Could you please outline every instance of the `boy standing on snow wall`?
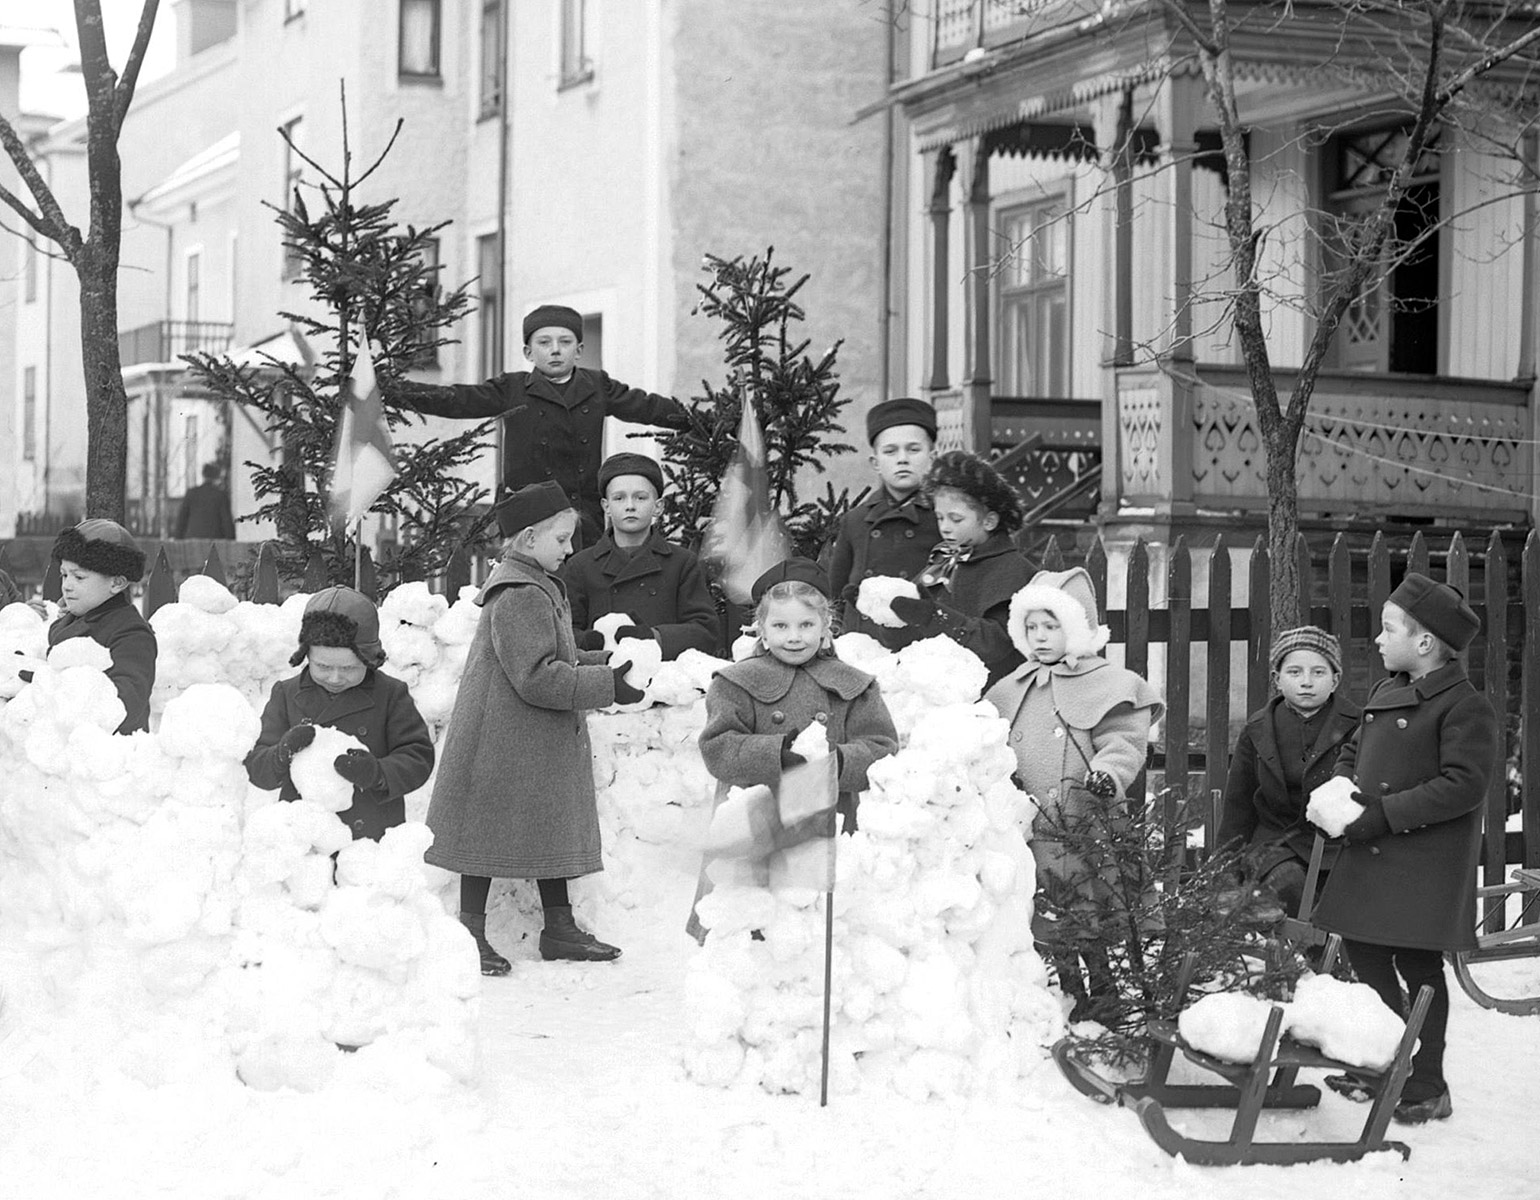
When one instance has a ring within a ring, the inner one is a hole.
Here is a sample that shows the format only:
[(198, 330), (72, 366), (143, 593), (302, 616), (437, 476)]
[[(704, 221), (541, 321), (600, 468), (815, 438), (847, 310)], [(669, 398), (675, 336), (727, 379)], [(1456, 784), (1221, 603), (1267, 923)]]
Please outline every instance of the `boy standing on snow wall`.
[(576, 309), (558, 305), (543, 305), (533, 310), (523, 321), (524, 353), (534, 370), (509, 372), (479, 384), (433, 385), (403, 381), (391, 387), (390, 398), (419, 412), (448, 418), (477, 420), (502, 419), (502, 488), (508, 492), (545, 480), (555, 481), (576, 504), (582, 522), (574, 546), (592, 545), (602, 534), (603, 520), (598, 474), (603, 448), (604, 418), (681, 429), (686, 423), (685, 410), (677, 400), (635, 388), (609, 377), (604, 371), (576, 366), (583, 347), (583, 321)]
[[(1403, 1019), (1422, 985), (1433, 991), (1411, 1072), (1393, 1116), (1399, 1123), (1412, 1124), (1450, 1117), (1453, 1104), (1443, 1068), (1449, 1006), (1443, 952), (1476, 949), (1476, 871), (1488, 786), (1499, 752), (1500, 727), (1491, 703), (1472, 685), (1460, 656), (1477, 634), (1481, 623), (1458, 590), (1415, 572), (1408, 574), (1382, 607), (1382, 629), (1376, 641), (1389, 676), (1376, 686), (1364, 706), (1362, 722), (1338, 759), (1335, 774), (1352, 780), (1363, 811), (1342, 833), (1346, 842), (1326, 883), (1313, 923), (1341, 935), (1354, 973)], [(1367, 1100), (1350, 1076), (1327, 1077), (1333, 1089)]]
[(935, 411), (930, 404), (914, 398), (898, 398), (875, 405), (867, 415), (867, 433), (871, 451), (868, 462), (878, 477), (878, 489), (847, 512), (825, 553), (831, 593), (836, 602), (841, 632), (861, 632), (873, 637), (890, 650), (903, 644), (902, 632), (884, 626), (858, 612), (856, 598), (861, 580), (878, 575), (912, 580), (924, 568), (932, 548), (941, 540), (933, 505), (923, 486), (932, 463), (937, 427)]
[(337, 586), (318, 592), (308, 600), (301, 621), (298, 649), (290, 660), (292, 666), (309, 661), (298, 675), (275, 682), (263, 715), (260, 737), (245, 762), (251, 784), (263, 789), (280, 788), (283, 802), (299, 799), (288, 769), (294, 755), (313, 743), (316, 726), (326, 726), (354, 736), (366, 747), (335, 757), (334, 770), (354, 786), (353, 804), (338, 816), (351, 829), (353, 838), (379, 840), (387, 830), (405, 822), (405, 795), (423, 785), (432, 771), (435, 753), (430, 734), (404, 682), (379, 670), (386, 657), (379, 639), (379, 615), (372, 601), (353, 588)]
[(60, 563), (63, 612), (48, 629), (49, 650), (71, 637), (88, 637), (107, 647), (113, 662), (106, 674), (115, 687), (127, 714), (115, 733), (126, 734), (148, 729), (158, 649), (154, 632), (128, 598), (127, 588), (144, 577), (145, 555), (125, 527), (106, 519), (88, 519), (59, 534), (52, 549), (52, 558)]

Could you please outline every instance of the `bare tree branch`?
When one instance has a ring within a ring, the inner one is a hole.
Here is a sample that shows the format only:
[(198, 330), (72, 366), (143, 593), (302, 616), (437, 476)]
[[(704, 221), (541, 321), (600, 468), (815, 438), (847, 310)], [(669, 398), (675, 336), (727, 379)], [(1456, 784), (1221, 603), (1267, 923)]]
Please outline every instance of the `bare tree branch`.
[(115, 102), (114, 121), (115, 128), (120, 128), (132, 101), (141, 67), (151, 36), (156, 18), (159, 0), (144, 0), (134, 41), (115, 90)]
[(7, 190), (0, 188), (0, 197), (39, 233), (55, 242), (70, 256), (79, 249), (80, 233), (69, 223), (47, 183), (43, 178), (24, 143), (15, 129), (5, 117), (0, 116), (0, 142), (39, 207), (36, 212)]

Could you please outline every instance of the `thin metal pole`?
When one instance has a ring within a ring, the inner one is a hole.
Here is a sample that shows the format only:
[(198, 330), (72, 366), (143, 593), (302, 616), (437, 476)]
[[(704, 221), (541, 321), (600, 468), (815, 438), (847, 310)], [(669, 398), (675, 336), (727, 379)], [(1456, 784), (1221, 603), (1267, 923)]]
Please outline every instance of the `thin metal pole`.
[(832, 979), (833, 892), (832, 887), (825, 895), (825, 939), (822, 1040), (821, 1059), (820, 1107), (827, 1107), (829, 1074)]

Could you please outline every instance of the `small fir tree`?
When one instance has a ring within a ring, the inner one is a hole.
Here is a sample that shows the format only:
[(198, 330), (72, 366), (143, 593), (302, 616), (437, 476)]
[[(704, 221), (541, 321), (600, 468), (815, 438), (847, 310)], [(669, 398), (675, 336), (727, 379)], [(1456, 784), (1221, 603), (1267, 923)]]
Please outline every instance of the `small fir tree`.
[[(241, 367), (222, 355), (199, 354), (186, 357), (195, 374), (213, 394), (261, 413), (282, 448), (277, 464), (247, 462), (260, 506), (250, 519), (272, 519), (278, 531), (280, 569), (287, 579), (300, 580), (311, 557), (319, 554), (331, 583), (353, 583), (357, 550), (351, 530), (333, 524), (327, 505), (336, 433), (361, 339), (369, 338), (375, 375), (386, 397), (405, 372), (433, 361), (441, 347), (452, 344), (447, 332), (471, 307), (467, 286), (443, 289), (427, 252), (447, 224), (399, 227), (391, 218), (396, 200), (362, 203), (357, 191), (389, 154), (402, 123), (382, 153), (362, 175), (352, 178), (344, 99), (342, 172), (335, 175), (304, 154), (282, 129), (280, 135), (318, 174), (319, 210), (314, 213), (297, 187), (288, 210), (273, 207), (286, 250), (315, 303), (311, 311), (279, 313), (320, 352), (313, 363), (297, 366), (269, 356), (263, 368)], [(459, 548), (481, 540), (491, 520), (485, 489), (464, 479), (464, 472), (488, 446), (489, 423), (456, 436), (396, 443), (396, 476), (369, 511), (396, 517), (398, 539), (377, 567), (380, 591), (442, 571)], [(383, 408), (391, 430), (423, 423), (421, 417), (386, 400)]]
[(720, 321), (728, 379), (720, 388), (703, 381), (705, 393), (687, 405), (688, 425), (661, 437), (666, 483), (662, 522), (667, 536), (698, 551), (733, 451), (745, 400), (752, 401), (764, 429), (772, 506), (780, 513), (798, 554), (815, 558), (852, 502), (847, 489), (837, 495), (827, 482), (823, 496), (803, 500), (804, 468), (822, 474), (831, 458), (854, 452), (854, 446), (836, 439), (844, 432), (840, 414), (849, 401), (841, 396), (836, 368), (839, 340), (816, 361), (806, 355), (810, 342), (794, 329), (807, 318), (796, 297), (810, 277), (805, 274), (790, 281), (791, 269), (774, 264), (772, 247), (761, 257), (725, 259), (708, 253), (702, 265), (710, 281), (697, 285), (701, 298), (693, 311)]

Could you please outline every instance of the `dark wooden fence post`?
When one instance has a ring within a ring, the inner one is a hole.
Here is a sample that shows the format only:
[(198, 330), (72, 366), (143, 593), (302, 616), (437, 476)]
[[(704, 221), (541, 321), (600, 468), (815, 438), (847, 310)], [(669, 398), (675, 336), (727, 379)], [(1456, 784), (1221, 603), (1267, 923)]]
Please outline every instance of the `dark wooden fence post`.
[(226, 574), (218, 548), (217, 543), (212, 543), (201, 572), (225, 587), (228, 583)]
[(1369, 690), (1385, 676), (1386, 672), (1375, 642), (1380, 629), (1382, 609), (1391, 591), (1389, 550), (1383, 532), (1377, 530), (1371, 542), (1368, 563), (1368, 629), (1369, 647), (1367, 653)]
[(49, 563), (44, 575), (42, 590), (42, 598), (47, 601), (58, 602), (62, 596), (62, 574), (59, 560), (50, 556)]
[[(1499, 717), (1501, 731), (1496, 767), (1489, 785), (1485, 818), (1485, 858), (1481, 882), (1491, 885), (1503, 882), (1506, 874), (1507, 760), (1508, 643), (1507, 566), (1505, 549), (1500, 535), (1495, 530), (1487, 541), (1485, 567), (1484, 677), (1485, 693)], [(1504, 927), (1502, 899), (1493, 897), (1487, 901), (1484, 912), (1486, 932), (1496, 932)]]
[(271, 542), (264, 542), (258, 552), (250, 597), (251, 602), (262, 604), (280, 604), (279, 581), (277, 567), (276, 553)]
[(304, 593), (313, 594), (327, 587), (329, 580), (328, 573), (324, 559), (318, 550), (312, 549), (307, 560), (302, 582)]
[(176, 601), (177, 593), (175, 576), (167, 557), (164, 544), (158, 548), (153, 568), (147, 580), (142, 605), (144, 618), (149, 619), (160, 607)]
[(1040, 565), (1041, 569), (1055, 572), (1064, 570), (1064, 556), (1059, 544), (1057, 534), (1050, 534), (1044, 549)]
[[(1125, 667), (1148, 679), (1150, 625), (1149, 586), (1149, 554), (1142, 537), (1135, 542), (1127, 561)], [(1146, 774), (1142, 771), (1128, 793), (1130, 800), (1141, 805), (1146, 797)]]
[(1521, 646), (1522, 731), (1521, 770), (1524, 783), (1522, 805), (1523, 865), (1531, 868), (1540, 866), (1540, 629), (1536, 629), (1536, 613), (1540, 608), (1540, 532), (1531, 530), (1525, 540), (1521, 571), (1524, 625), (1520, 635)]
[(1422, 532), (1418, 530), (1413, 536), (1408, 553), (1407, 571), (1420, 573), (1426, 575), (1430, 575), (1430, 552)]
[[(1230, 712), (1231, 610), (1232, 601), (1230, 551), (1222, 533), (1216, 539), (1210, 560), (1208, 598), (1208, 628), (1206, 673), (1207, 679), (1205, 749), (1205, 792), (1210, 797), (1225, 786), (1228, 770)], [(1213, 850), (1217, 833), (1216, 815), (1211, 804), (1205, 826), (1205, 847)]]
[(1174, 872), (1183, 860), (1184, 842), (1181, 832), (1190, 816), (1189, 799), (1189, 746), (1191, 651), (1191, 557), (1185, 537), (1179, 535), (1171, 548), (1167, 572), (1167, 602), (1169, 626), (1166, 660), (1166, 738), (1164, 820), (1167, 838), (1168, 867)]
[(1339, 688), (1346, 688), (1351, 677), (1351, 666), (1354, 659), (1351, 614), (1351, 560), (1344, 535), (1339, 532), (1333, 540), (1328, 563), (1327, 588), (1328, 629), (1338, 638), (1341, 647), (1342, 671), (1338, 684)]
[(1289, 628), (1314, 623), (1313, 606), (1314, 574), (1309, 546), (1303, 533), (1296, 533), (1295, 542), (1295, 550), (1298, 584), (1296, 619), (1289, 622)]
[(1259, 536), (1254, 546), (1249, 571), (1249, 634), (1247, 646), (1247, 713), (1256, 711), (1268, 700), (1271, 689), (1268, 664), (1272, 632), (1270, 600), (1270, 577), (1268, 551), (1264, 537)]
[(361, 548), (359, 552), (362, 560), (359, 570), (359, 590), (372, 601), (378, 602), (378, 588), (377, 573), (370, 550), (366, 546)]

